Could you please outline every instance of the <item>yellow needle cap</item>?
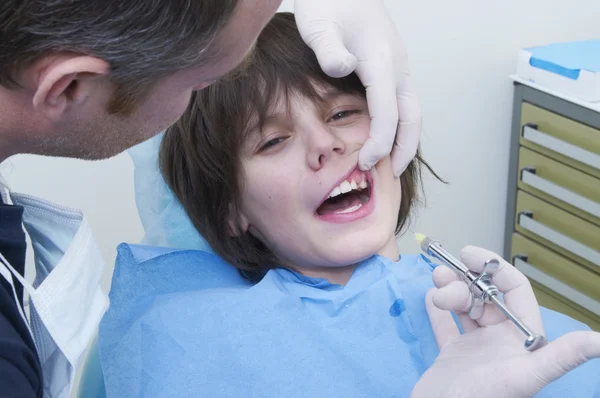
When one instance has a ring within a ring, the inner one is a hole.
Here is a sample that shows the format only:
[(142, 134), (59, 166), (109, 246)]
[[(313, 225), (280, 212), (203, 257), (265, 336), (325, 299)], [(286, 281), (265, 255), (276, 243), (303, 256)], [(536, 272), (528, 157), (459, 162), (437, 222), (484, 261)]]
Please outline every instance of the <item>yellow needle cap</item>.
[(425, 235), (421, 233), (416, 233), (415, 236), (416, 240), (420, 246), (421, 246), (423, 242), (426, 238), (426, 235)]

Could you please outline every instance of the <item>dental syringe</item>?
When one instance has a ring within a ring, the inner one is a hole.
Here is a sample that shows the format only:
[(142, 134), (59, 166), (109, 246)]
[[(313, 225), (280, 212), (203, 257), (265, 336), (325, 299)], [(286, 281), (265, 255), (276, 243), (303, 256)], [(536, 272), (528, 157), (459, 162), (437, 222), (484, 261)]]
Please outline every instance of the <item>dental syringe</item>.
[(468, 286), (472, 296), (471, 308), (468, 315), (473, 319), (479, 319), (483, 314), (484, 308), (484, 304), (495, 304), (506, 316), (510, 320), (527, 336), (524, 346), (527, 351), (534, 351), (548, 344), (547, 340), (544, 336), (534, 333), (531, 329), (509, 310), (507, 306), (500, 300), (498, 288), (492, 283), (491, 278), (494, 273), (499, 267), (499, 261), (493, 258), (487, 261), (481, 274), (474, 272), (444, 249), (440, 243), (430, 238), (423, 234), (416, 234), (416, 240), (420, 245), (422, 250), (428, 255), (440, 260), (452, 268)]

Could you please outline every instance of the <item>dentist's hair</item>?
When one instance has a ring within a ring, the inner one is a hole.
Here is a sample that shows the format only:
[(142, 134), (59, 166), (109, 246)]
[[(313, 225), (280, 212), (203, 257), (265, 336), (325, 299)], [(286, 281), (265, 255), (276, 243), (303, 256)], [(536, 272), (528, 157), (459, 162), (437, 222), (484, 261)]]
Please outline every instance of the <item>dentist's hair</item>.
[(110, 65), (110, 77), (117, 88), (109, 107), (109, 112), (119, 114), (131, 113), (152, 88), (157, 81), (180, 70), (210, 62), (219, 49), (213, 45), (219, 33), (232, 16), (238, 0), (22, 0), (0, 0), (0, 85), (12, 89), (20, 88), (18, 82), (21, 71), (48, 54), (65, 51), (90, 55), (103, 59)]
[[(322, 99), (315, 87), (329, 87), (343, 93), (366, 95), (363, 85), (355, 74), (339, 79), (332, 78), (323, 73), (313, 52), (304, 42), (298, 31), (293, 13), (278, 13), (263, 30), (251, 55), (240, 68), (213, 85), (194, 94), (186, 111), (180, 120), (165, 133), (160, 150), (160, 166), (165, 180), (181, 203), (195, 227), (219, 255), (239, 269), (243, 276), (253, 281), (259, 280), (269, 268), (278, 264), (275, 256), (262, 242), (248, 232), (237, 234), (241, 226), (228, 223), (231, 218), (238, 221), (237, 212), (241, 202), (242, 184), (241, 150), (251, 124), (257, 121), (261, 126), (265, 117), (281, 96), (287, 100), (291, 94), (299, 94), (319, 103)], [(420, 196), (421, 179), (420, 164), (430, 167), (417, 155), (401, 177), (402, 195), (396, 230), (398, 234), (406, 224), (413, 208)]]

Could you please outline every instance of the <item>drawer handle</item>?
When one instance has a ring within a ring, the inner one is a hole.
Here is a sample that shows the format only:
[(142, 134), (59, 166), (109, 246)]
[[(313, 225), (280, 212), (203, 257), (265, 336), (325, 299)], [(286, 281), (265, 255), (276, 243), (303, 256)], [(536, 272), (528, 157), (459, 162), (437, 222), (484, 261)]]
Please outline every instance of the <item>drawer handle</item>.
[(600, 267), (600, 252), (588, 247), (573, 239), (533, 219), (533, 212), (529, 211), (524, 211), (519, 213), (518, 220), (518, 224), (523, 228), (555, 244), (560, 247), (573, 253), (583, 258)]
[(600, 155), (586, 150), (580, 147), (554, 137), (548, 134), (538, 130), (538, 126), (532, 123), (528, 123), (523, 126), (522, 136), (529, 141), (566, 156), (570, 158), (598, 169), (600, 169)]
[(573, 206), (590, 214), (600, 218), (600, 204), (550, 181), (536, 175), (536, 169), (533, 167), (526, 167), (521, 170), (521, 180), (522, 182)]
[(517, 254), (513, 259), (513, 264), (518, 270), (531, 279), (540, 284), (564, 297), (595, 314), (600, 316), (600, 302), (580, 292), (568, 285), (541, 271), (540, 269), (529, 264), (527, 256), (522, 254)]

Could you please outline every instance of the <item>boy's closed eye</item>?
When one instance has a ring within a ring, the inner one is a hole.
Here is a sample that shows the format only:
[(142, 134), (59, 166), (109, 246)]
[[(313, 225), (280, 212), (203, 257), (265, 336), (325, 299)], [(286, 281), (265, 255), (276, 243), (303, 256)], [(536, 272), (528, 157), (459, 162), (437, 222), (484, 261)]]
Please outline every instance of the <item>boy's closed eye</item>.
[[(330, 123), (336, 126), (343, 126), (351, 124), (355, 121), (355, 116), (359, 116), (365, 112), (361, 109), (349, 109), (347, 110), (336, 110), (327, 117), (326, 123)], [(259, 146), (258, 153), (264, 153), (280, 145), (291, 136), (287, 134), (274, 137), (270, 135), (263, 140)]]
[(336, 122), (340, 121), (344, 119), (353, 119), (352, 116), (354, 116), (359, 115), (363, 113), (363, 110), (359, 109), (349, 109), (347, 110), (336, 110), (328, 120), (327, 122), (329, 123)]
[(282, 143), (288, 138), (289, 138), (289, 135), (285, 136), (280, 136), (275, 138), (271, 138), (269, 139), (261, 145), (258, 151), (259, 153), (263, 153), (277, 146)]

